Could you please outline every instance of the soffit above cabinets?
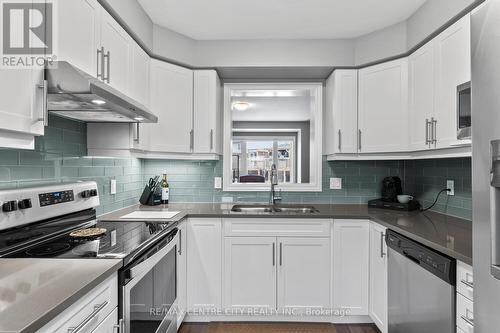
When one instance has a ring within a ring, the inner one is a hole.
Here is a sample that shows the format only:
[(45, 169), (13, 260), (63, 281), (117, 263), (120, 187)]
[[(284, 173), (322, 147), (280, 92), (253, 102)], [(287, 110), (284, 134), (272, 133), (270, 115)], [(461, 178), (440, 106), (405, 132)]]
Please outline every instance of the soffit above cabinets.
[(349, 0), (293, 0), (255, 0), (250, 2), (242, 0), (188, 0), (184, 1), (164, 0), (138, 0), (154, 23), (180, 33), (196, 40), (234, 40), (257, 39), (334, 39), (355, 38), (403, 21), (413, 14), (427, 0)]

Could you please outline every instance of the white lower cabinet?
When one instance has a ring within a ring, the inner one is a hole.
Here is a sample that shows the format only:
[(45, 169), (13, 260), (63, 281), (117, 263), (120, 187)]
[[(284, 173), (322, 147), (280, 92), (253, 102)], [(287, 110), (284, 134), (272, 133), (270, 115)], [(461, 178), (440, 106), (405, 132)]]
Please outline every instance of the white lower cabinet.
[(335, 219), (333, 225), (333, 307), (336, 309), (344, 309), (349, 311), (349, 315), (369, 315), (368, 307), (369, 299), (368, 295), (369, 285), (369, 230), (370, 222), (367, 220), (345, 220)]
[(221, 296), (222, 282), (222, 249), (221, 226), (221, 219), (215, 218), (191, 218), (188, 220), (187, 233), (187, 305), (188, 310), (220, 309), (222, 304)]
[(224, 275), (223, 302), (224, 308), (276, 308), (276, 237), (226, 237), (224, 240)]
[(376, 223), (372, 222), (370, 224), (370, 245), (369, 300), (369, 314), (371, 318), (382, 333), (388, 333), (388, 278), (387, 255), (387, 249), (385, 241), (386, 228)]
[(177, 307), (178, 305), (177, 321), (178, 329), (183, 322), (187, 308), (187, 253), (186, 249), (187, 241), (187, 223), (185, 222), (178, 226), (179, 233), (178, 237), (177, 254), (177, 265), (176, 269), (177, 273), (177, 281), (176, 285), (177, 289)]
[[(118, 310), (119, 309), (115, 308), (112, 313), (107, 316), (97, 327), (92, 333), (116, 333), (118, 329), (117, 325), (118, 319)], [(118, 332), (121, 333), (123, 332)]]

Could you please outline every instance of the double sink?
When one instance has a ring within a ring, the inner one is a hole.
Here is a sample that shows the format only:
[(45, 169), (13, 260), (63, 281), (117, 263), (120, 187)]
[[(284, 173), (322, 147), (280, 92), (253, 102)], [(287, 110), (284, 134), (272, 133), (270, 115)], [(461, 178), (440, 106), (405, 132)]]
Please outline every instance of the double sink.
[(245, 213), (286, 213), (307, 214), (320, 213), (314, 206), (300, 205), (269, 205), (263, 204), (261, 205), (234, 205), (231, 210), (232, 212)]

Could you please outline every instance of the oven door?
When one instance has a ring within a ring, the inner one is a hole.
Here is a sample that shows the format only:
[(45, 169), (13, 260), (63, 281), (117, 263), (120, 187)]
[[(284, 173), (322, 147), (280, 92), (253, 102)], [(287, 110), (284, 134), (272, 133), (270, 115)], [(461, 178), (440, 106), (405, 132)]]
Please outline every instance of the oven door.
[(122, 309), (124, 332), (129, 333), (169, 333), (177, 331), (176, 298), (176, 245), (178, 241), (177, 229), (175, 229), (162, 240), (147, 252), (137, 259), (123, 271), (125, 278), (123, 287)]

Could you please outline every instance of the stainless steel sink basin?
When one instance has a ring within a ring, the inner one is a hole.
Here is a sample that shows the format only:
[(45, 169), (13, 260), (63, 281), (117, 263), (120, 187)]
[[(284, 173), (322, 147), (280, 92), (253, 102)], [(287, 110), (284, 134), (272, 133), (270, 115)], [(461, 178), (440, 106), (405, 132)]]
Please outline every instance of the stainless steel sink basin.
[(317, 213), (319, 212), (314, 206), (294, 205), (238, 205), (234, 205), (231, 210), (232, 212), (253, 213), (286, 213), (309, 214)]

